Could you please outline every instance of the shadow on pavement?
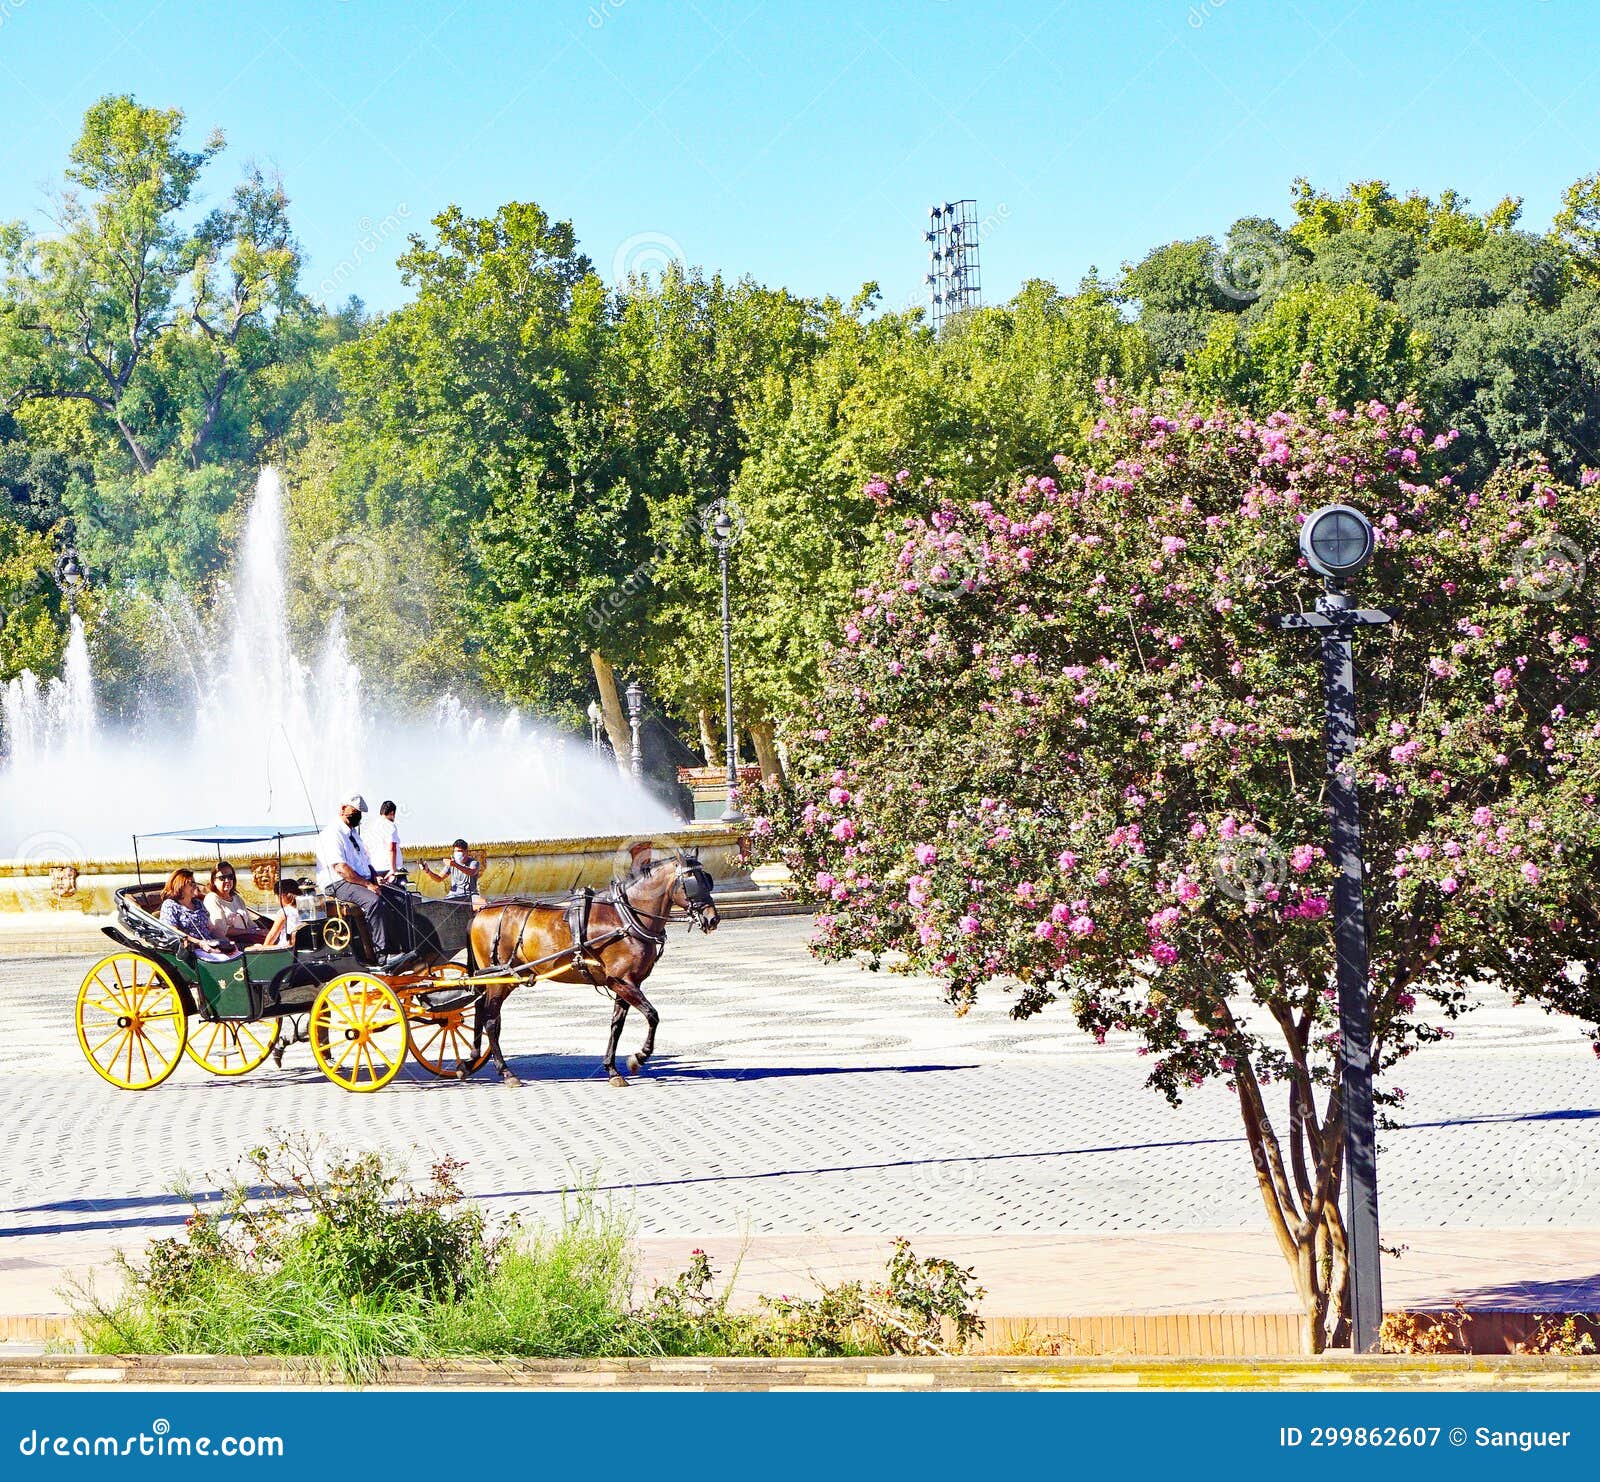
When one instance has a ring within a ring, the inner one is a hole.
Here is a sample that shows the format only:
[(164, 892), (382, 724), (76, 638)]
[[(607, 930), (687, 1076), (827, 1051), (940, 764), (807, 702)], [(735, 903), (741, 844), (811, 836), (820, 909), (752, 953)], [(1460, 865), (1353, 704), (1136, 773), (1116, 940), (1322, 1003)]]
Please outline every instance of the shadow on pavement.
[(1449, 1293), (1449, 1300), (1462, 1302), (1469, 1310), (1495, 1310), (1579, 1313), (1600, 1312), (1600, 1272), (1589, 1276), (1521, 1281), (1459, 1288)]

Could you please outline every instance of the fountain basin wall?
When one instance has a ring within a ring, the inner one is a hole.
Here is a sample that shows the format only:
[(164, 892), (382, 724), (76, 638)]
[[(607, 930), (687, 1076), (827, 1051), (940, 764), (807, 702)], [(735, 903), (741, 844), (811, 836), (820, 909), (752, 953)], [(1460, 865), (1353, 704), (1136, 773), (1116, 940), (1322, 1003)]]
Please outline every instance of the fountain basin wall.
[[(489, 859), (479, 888), (485, 895), (557, 895), (577, 886), (603, 887), (627, 868), (629, 847), (648, 842), (659, 852), (675, 848), (696, 849), (720, 889), (749, 882), (739, 847), (742, 829), (736, 825), (685, 824), (675, 830), (627, 835), (489, 842), (474, 847)], [(185, 864), (198, 869), (216, 859), (196, 846), (193, 853), (102, 859), (36, 859), (0, 861), (0, 917), (92, 917), (112, 914), (116, 888), (139, 881), (159, 882), (174, 868)], [(270, 874), (263, 869), (261, 882), (252, 875), (257, 864), (276, 866), (277, 852), (253, 846), (226, 853), (238, 871), (240, 892), (250, 904), (268, 909)], [(409, 845), (405, 846), (411, 874), (426, 896), (443, 896), (445, 887), (428, 879), (417, 866), (424, 860), (435, 866), (449, 851), (449, 844)], [(285, 874), (310, 876), (315, 868), (311, 850), (286, 848), (282, 857)]]

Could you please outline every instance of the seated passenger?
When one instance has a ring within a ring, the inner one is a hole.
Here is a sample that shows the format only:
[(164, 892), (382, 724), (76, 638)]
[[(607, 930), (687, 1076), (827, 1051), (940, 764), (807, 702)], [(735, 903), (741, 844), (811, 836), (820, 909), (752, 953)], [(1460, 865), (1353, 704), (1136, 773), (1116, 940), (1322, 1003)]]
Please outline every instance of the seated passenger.
[(200, 901), (201, 893), (193, 871), (181, 866), (170, 874), (162, 892), (159, 916), (162, 923), (180, 935), (195, 951), (197, 956), (210, 961), (224, 960), (238, 955), (239, 949), (215, 928)]
[(262, 945), (266, 947), (291, 947), (304, 920), (297, 906), (301, 883), (292, 878), (280, 878), (275, 891), (280, 908), (266, 934)]
[(210, 878), (210, 888), (204, 898), (204, 906), (215, 933), (243, 947), (262, 943), (264, 932), (255, 914), (238, 894), (235, 868), (227, 861), (219, 861)]

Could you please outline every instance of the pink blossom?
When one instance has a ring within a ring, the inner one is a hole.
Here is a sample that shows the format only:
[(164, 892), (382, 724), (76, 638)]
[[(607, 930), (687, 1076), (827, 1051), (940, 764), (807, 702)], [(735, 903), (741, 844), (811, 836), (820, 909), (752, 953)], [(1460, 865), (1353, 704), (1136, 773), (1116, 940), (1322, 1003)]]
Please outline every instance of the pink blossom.
[(832, 828), (832, 834), (834, 838), (842, 842), (848, 842), (856, 837), (857, 831), (853, 820), (846, 818), (837, 821)]
[(1081, 938), (1092, 934), (1095, 929), (1095, 924), (1092, 918), (1086, 915), (1076, 915), (1067, 923), (1068, 929), (1072, 934)]
[(934, 864), (937, 858), (937, 851), (934, 845), (926, 843), (919, 843), (914, 850), (914, 855), (917, 863), (925, 868)]
[(1538, 866), (1531, 862), (1525, 862), (1521, 868), (1521, 873), (1525, 881), (1532, 886), (1538, 884), (1541, 877), (1541, 872)]

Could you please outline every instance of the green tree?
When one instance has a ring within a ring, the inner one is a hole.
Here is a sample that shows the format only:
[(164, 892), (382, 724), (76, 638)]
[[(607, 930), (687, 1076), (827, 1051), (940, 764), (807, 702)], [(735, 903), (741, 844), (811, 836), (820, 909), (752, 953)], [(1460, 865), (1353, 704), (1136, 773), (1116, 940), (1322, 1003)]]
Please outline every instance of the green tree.
[(487, 218), (471, 218), (453, 206), (434, 219), (434, 240), (413, 237), (399, 267), (415, 298), (337, 354), (344, 413), (337, 446), (348, 466), (335, 480), (362, 508), (360, 525), (397, 523), (408, 531), (436, 530), (445, 539), (484, 674), (513, 700), (575, 710), (592, 672), (601, 689), (613, 745), (626, 756), (626, 730), (610, 667), (637, 655), (643, 604), (629, 594), (601, 635), (584, 619), (626, 589), (649, 557), (648, 518), (627, 440), (617, 426), (606, 386), (606, 351), (613, 331), (606, 290), (579, 249), (570, 222), (552, 222), (535, 203), (512, 203)]
[(1013, 469), (1080, 448), (1100, 408), (1099, 381), (1113, 377), (1137, 386), (1152, 373), (1147, 342), (1138, 327), (1125, 322), (1103, 288), (1065, 297), (1047, 283), (1032, 282), (1009, 305), (965, 313), (938, 338), (921, 325), (919, 313), (867, 316), (876, 294), (873, 285), (828, 323), (825, 348), (794, 381), (753, 413), (752, 448), (735, 490), (749, 526), (740, 551), (740, 651), (747, 703), (762, 714), (789, 715), (815, 687), (818, 664), (853, 597), (869, 553), (924, 495), (901, 471), (914, 469), (962, 497), (979, 498), (1004, 486)]
[[(751, 415), (758, 400), (783, 400), (793, 378), (820, 349), (826, 318), (838, 305), (814, 303), (745, 279), (735, 282), (672, 266), (657, 280), (633, 279), (616, 294), (615, 330), (608, 347), (606, 383), (619, 433), (628, 441), (648, 510), (651, 557), (643, 606), (641, 657), (658, 700), (667, 704), (699, 739), (707, 762), (720, 756), (722, 691), (716, 563), (710, 534), (717, 510), (728, 497), (749, 452)], [(740, 715), (770, 767), (771, 718), (745, 707)], [(608, 626), (612, 614), (600, 610), (596, 627)]]
[(1341, 197), (1318, 191), (1305, 178), (1294, 181), (1292, 205), (1296, 219), (1288, 234), (1300, 246), (1315, 250), (1334, 236), (1347, 233), (1368, 233), (1391, 229), (1406, 234), (1426, 250), (1469, 250), (1481, 245), (1493, 235), (1514, 230), (1521, 213), (1521, 199), (1507, 196), (1485, 213), (1471, 212), (1468, 200), (1452, 190), (1444, 190), (1436, 200), (1414, 191), (1397, 198), (1383, 180), (1353, 182)]
[(1390, 401), (1415, 393), (1425, 377), (1425, 341), (1410, 328), (1403, 315), (1361, 284), (1335, 289), (1310, 282), (1281, 292), (1252, 324), (1219, 318), (1191, 365), (1188, 380), (1196, 393), (1254, 407), (1304, 405), (1320, 396), (1346, 408), (1369, 398)]
[(53, 575), (56, 550), (49, 534), (16, 521), (8, 510), (0, 506), (0, 682), (11, 678), (25, 668), (46, 675), (57, 669), (63, 648), (61, 603)]
[(1577, 272), (1591, 286), (1600, 288), (1600, 172), (1577, 180), (1564, 191), (1562, 205), (1552, 221), (1551, 238), (1569, 255)]

